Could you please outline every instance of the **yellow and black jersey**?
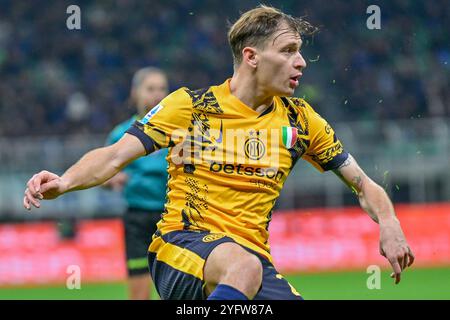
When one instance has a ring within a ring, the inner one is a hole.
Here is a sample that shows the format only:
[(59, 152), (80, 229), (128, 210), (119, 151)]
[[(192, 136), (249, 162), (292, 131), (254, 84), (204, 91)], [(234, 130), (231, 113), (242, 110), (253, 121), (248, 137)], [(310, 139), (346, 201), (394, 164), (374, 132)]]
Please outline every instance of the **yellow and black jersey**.
[(348, 156), (330, 125), (311, 108), (303, 99), (295, 98), (275, 97), (271, 106), (260, 114), (231, 94), (228, 80), (221, 85), (193, 91), (183, 87), (168, 96), (142, 119), (136, 122), (127, 132), (139, 138), (149, 153), (156, 149), (169, 147), (167, 159), (169, 165), (168, 170), (167, 198), (164, 212), (158, 226), (158, 235), (177, 230), (208, 231), (229, 236), (242, 245), (256, 251), (271, 260), (268, 238), (268, 228), (274, 204), (287, 177), (297, 160), (303, 158), (320, 171), (335, 169), (345, 161)]

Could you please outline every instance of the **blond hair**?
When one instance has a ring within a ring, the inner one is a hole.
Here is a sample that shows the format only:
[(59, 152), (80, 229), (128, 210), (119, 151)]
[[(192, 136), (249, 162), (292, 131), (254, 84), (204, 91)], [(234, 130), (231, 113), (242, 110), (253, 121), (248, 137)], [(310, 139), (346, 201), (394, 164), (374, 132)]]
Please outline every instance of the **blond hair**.
[(289, 28), (300, 36), (305, 35), (313, 35), (318, 29), (302, 18), (296, 18), (284, 13), (276, 8), (264, 5), (261, 5), (242, 14), (238, 20), (230, 27), (228, 34), (228, 39), (232, 52), (235, 65), (239, 65), (242, 61), (242, 51), (246, 46), (262, 47), (266, 44), (266, 40), (278, 30), (281, 22), (286, 22)]

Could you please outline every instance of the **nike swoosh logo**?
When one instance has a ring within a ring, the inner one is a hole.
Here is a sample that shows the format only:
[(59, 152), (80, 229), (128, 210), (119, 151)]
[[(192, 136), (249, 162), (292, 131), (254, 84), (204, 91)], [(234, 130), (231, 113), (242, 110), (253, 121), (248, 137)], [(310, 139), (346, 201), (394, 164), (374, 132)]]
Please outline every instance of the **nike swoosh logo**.
[(218, 143), (221, 143), (222, 142), (223, 134), (223, 123), (221, 119), (220, 134), (218, 139), (216, 139), (217, 144)]

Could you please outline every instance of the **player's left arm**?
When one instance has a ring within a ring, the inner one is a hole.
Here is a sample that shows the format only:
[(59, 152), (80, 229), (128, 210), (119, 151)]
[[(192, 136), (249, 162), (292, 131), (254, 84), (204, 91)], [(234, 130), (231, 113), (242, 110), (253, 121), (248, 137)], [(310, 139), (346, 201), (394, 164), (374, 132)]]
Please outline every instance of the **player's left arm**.
[(396, 216), (393, 205), (384, 189), (367, 176), (357, 163), (353, 157), (349, 154), (347, 159), (336, 169), (332, 170), (344, 183), (350, 187), (357, 196), (362, 208), (373, 220), (379, 224), (380, 230), (380, 254), (384, 256), (390, 263), (394, 272), (390, 277), (395, 278), (395, 284), (400, 283), (401, 273), (406, 267), (411, 266), (414, 261), (414, 256), (407, 242), (399, 222)]

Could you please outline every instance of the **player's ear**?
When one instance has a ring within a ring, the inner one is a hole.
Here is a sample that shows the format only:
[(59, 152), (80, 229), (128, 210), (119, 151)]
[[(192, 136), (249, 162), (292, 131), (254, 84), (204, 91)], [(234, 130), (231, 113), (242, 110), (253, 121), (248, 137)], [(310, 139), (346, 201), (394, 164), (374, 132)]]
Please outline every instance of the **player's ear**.
[(130, 91), (130, 95), (129, 99), (132, 104), (137, 104), (137, 92), (136, 88), (132, 88)]
[(252, 47), (246, 47), (242, 50), (243, 58), (243, 62), (253, 68), (256, 68), (258, 63), (258, 58), (256, 49)]

